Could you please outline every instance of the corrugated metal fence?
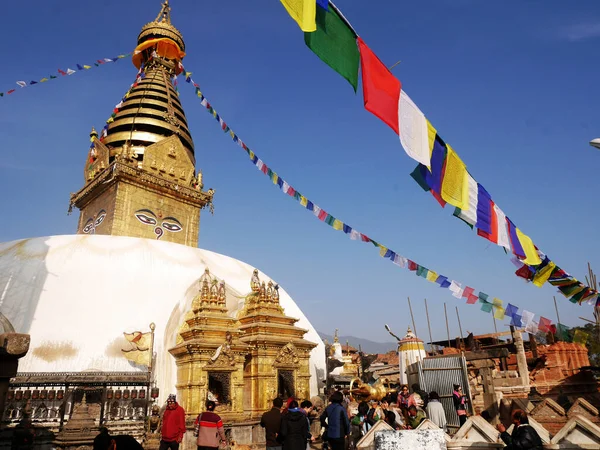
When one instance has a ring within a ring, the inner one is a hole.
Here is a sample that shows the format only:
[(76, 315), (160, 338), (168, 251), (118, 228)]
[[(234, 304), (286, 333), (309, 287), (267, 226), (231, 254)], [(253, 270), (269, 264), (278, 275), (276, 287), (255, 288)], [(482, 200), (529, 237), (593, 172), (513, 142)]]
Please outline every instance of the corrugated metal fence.
[[(407, 371), (407, 375), (410, 387), (414, 383), (418, 383), (421, 389), (427, 392), (436, 391), (439, 395), (446, 414), (449, 431), (452, 433), (459, 428), (459, 420), (454, 407), (452, 395), (453, 389), (453, 385), (457, 384), (461, 386), (465, 395), (471, 400), (471, 395), (469, 385), (465, 358), (461, 355), (442, 356), (428, 357), (410, 366)], [(469, 401), (467, 407), (472, 415), (471, 406), (473, 402)]]

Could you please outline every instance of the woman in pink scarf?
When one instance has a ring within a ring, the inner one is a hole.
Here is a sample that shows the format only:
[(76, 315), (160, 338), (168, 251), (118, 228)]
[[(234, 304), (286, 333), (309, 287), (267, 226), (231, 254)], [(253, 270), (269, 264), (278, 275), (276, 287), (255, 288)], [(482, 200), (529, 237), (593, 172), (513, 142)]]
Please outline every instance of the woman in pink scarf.
[(459, 418), (459, 422), (461, 427), (466, 422), (467, 418), (467, 411), (466, 404), (468, 401), (467, 397), (463, 394), (461, 386), (456, 384), (452, 386), (454, 387), (453, 396), (453, 400), (455, 409)]

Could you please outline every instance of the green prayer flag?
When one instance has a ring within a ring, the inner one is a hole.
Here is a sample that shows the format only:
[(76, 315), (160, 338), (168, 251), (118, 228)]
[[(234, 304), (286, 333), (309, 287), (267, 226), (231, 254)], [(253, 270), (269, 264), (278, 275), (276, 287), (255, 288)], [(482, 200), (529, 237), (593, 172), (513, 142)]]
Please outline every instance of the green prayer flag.
[(333, 8), (326, 10), (322, 8), (317, 8), (316, 13), (316, 21), (317, 27), (316, 31), (303, 33), (306, 45), (324, 62), (348, 81), (353, 87), (356, 93), (358, 82), (358, 72), (360, 55), (356, 41), (356, 35), (352, 30)]
[(493, 305), (490, 303), (486, 302), (482, 304), (481, 309), (483, 311), (489, 313), (492, 311)]
[(570, 340), (569, 332), (569, 327), (566, 326), (560, 323), (557, 324), (556, 336), (559, 340), (565, 342), (569, 342)]

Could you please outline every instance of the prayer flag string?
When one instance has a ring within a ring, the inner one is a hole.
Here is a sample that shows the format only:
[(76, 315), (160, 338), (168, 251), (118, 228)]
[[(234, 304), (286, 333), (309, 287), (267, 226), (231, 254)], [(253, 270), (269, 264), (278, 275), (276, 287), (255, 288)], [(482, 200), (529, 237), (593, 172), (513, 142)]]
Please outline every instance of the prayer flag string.
[[(200, 86), (191, 78), (191, 72), (185, 72), (185, 80), (194, 86), (196, 95), (201, 103), (216, 121), (221, 129), (225, 133), (239, 146), (244, 150), (256, 168), (270, 179), (273, 184), (278, 186), (281, 191), (294, 199), (305, 209), (312, 212), (314, 216), (334, 229), (342, 231), (352, 240), (370, 243), (379, 250), (379, 255), (398, 266), (409, 270), (426, 280), (450, 291), (453, 296), (460, 299), (465, 298), (467, 304), (479, 304), (482, 311), (493, 314), (495, 318), (499, 320), (510, 319), (510, 323), (516, 326), (556, 333), (557, 328), (550, 320), (540, 315), (536, 322), (534, 313), (522, 309), (509, 303), (505, 306), (501, 299), (490, 296), (482, 291), (475, 294), (475, 289), (447, 277), (419, 264), (360, 232), (353, 227), (337, 218), (306, 197), (272, 169), (234, 132), (200, 90)], [(557, 324), (563, 329), (567, 329), (563, 324)]]
[[(131, 56), (133, 53), (128, 53), (119, 55), (113, 58), (107, 58), (99, 59), (90, 64), (75, 64), (76, 69), (67, 68), (66, 70), (58, 69), (56, 73), (49, 75), (38, 80), (24, 81), (16, 81), (16, 84), (21, 88), (25, 88), (34, 85), (47, 82), (60, 77), (73, 75), (79, 71), (83, 71), (109, 63), (116, 62), (121, 59)], [(0, 92), (0, 97), (4, 97), (6, 95), (10, 95), (17, 91), (17, 89), (11, 89), (5, 92)]]
[(452, 148), (442, 140), (437, 131), (403, 89), (401, 83), (361, 38), (340, 11), (331, 1), (319, 0), (315, 9), (315, 0), (281, 0), (290, 14), (298, 23), (303, 31), (306, 45), (325, 63), (343, 77), (357, 90), (359, 63), (361, 68), (364, 104), (365, 109), (385, 123), (399, 135), (400, 142), (407, 155), (419, 163), (411, 175), (425, 191), (430, 192), (443, 208), (447, 203), (455, 207), (454, 215), (476, 230), (478, 235), (512, 253), (519, 262), (516, 275), (540, 287), (547, 282), (558, 288), (573, 303), (600, 303), (598, 291), (586, 285), (564, 271), (537, 247), (530, 238), (517, 227), (492, 199), (491, 195), (469, 174), (466, 165)]

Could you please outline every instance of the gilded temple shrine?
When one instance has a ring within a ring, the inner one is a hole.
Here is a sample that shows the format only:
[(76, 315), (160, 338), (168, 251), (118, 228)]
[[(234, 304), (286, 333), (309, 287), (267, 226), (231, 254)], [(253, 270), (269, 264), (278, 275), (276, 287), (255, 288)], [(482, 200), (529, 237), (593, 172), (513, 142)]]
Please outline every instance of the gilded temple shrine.
[(207, 268), (200, 280), (199, 292), (179, 329), (176, 346), (169, 350), (176, 360), (177, 368), (177, 387), (181, 403), (189, 417), (194, 417), (205, 409), (205, 401), (214, 399), (218, 404), (217, 411), (227, 423), (257, 418), (271, 407), (272, 398), (279, 397), (310, 398), (310, 352), (317, 345), (304, 339), (307, 330), (295, 326), (297, 319), (286, 316), (279, 302), (278, 286), (270, 282), (266, 284), (260, 280), (256, 269), (251, 278), (251, 292), (245, 296), (244, 305), (235, 318), (228, 315), (225, 303), (225, 284), (212, 276)]

